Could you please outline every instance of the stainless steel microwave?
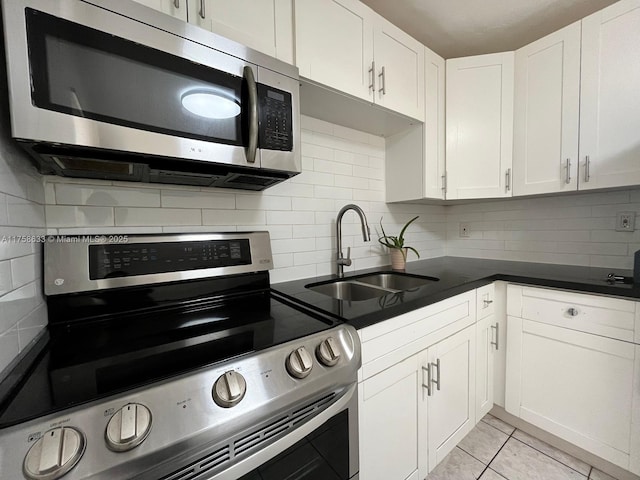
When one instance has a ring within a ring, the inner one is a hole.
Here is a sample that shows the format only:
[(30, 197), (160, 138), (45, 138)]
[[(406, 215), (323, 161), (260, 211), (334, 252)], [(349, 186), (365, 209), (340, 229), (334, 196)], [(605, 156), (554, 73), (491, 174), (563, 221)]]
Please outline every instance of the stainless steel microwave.
[(32, 156), (41, 173), (76, 177), (236, 188), (262, 190), (300, 172), (299, 82), (297, 68), (192, 25), (128, 0), (12, 0), (2, 2), (12, 130), (12, 135)]

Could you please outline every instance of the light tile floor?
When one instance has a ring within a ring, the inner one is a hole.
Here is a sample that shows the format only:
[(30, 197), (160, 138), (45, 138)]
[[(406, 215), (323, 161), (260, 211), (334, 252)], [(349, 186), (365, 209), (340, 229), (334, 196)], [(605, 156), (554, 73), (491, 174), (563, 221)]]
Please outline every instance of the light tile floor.
[(567, 454), (541, 441), (490, 415), (486, 415), (482, 420), (428, 476), (426, 480), (592, 480), (615, 480), (614, 478)]

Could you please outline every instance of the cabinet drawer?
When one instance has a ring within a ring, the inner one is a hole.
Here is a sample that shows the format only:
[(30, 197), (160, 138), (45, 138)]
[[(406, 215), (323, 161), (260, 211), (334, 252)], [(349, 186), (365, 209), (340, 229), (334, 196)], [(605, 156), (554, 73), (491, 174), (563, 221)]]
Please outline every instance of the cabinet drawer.
[(476, 296), (474, 290), (442, 301), (432, 305), (398, 316), (358, 331), (362, 342), (362, 360), (361, 379), (365, 379), (393, 365), (435, 343), (457, 332), (474, 323), (476, 318)]
[(635, 316), (637, 302), (610, 297), (547, 289), (508, 285), (507, 304), (508, 315), (539, 322), (631, 342), (634, 342)]
[(495, 284), (492, 283), (483, 287), (478, 288), (476, 291), (476, 297), (477, 319), (480, 320), (490, 315), (494, 314), (495, 308)]

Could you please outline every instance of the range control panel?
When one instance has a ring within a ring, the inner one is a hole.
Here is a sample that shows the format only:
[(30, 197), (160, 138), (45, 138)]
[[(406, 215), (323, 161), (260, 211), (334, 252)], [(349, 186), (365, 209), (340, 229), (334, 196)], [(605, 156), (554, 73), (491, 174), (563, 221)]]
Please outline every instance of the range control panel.
[(89, 271), (91, 280), (190, 270), (252, 264), (249, 240), (245, 239), (235, 239), (233, 240), (215, 240), (156, 243), (107, 244), (89, 245)]

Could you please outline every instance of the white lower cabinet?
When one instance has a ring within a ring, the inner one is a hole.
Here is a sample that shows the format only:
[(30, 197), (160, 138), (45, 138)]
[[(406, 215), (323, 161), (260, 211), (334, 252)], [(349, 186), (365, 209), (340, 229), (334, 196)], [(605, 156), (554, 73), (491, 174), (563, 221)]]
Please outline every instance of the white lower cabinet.
[(476, 424), (476, 324), (476, 291), (471, 291), (416, 311), (407, 313), (359, 331), (362, 342), (363, 366), (360, 372), (359, 401), (360, 440), (359, 445), (361, 479), (403, 480), (408, 479), (422, 480), (456, 445)]
[(494, 368), (496, 353), (500, 346), (499, 336), (500, 326), (495, 314), (495, 290), (494, 283), (477, 289), (477, 315), (478, 319), (476, 325), (476, 360), (475, 364), (476, 372), (476, 417), (480, 419), (491, 410), (494, 404)]
[(428, 461), (428, 472), (432, 471), (435, 467), (471, 430), (476, 425), (475, 404), (475, 352), (476, 342), (475, 324), (452, 336), (430, 347), (422, 357), (421, 366), (423, 373), (423, 396), (426, 401), (427, 416), (426, 421)]
[(418, 356), (414, 355), (400, 363), (362, 382), (359, 389), (360, 476), (364, 479), (404, 480), (409, 479), (421, 480), (425, 477), (420, 475), (420, 464), (425, 447), (424, 432), (418, 427), (424, 424), (424, 411), (419, 401), (420, 372), (418, 365)]
[(610, 298), (510, 285), (508, 292), (508, 323), (506, 393), (506, 410), (524, 420), (633, 473), (640, 474), (640, 349), (640, 345), (633, 343), (636, 302)]

